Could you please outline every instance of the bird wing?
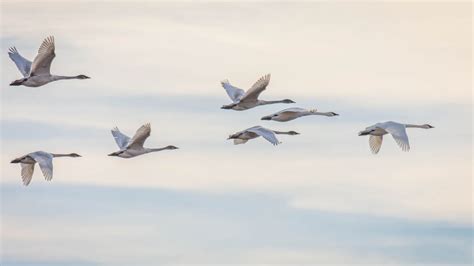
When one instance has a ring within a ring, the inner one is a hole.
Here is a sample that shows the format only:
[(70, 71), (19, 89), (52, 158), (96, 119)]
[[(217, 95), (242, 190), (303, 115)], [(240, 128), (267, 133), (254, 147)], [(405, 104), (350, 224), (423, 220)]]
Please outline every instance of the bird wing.
[(27, 59), (20, 55), (16, 48), (17, 47), (13, 47), (9, 48), (8, 54), (11, 59), (16, 65), (18, 69), (22, 74), (24, 77), (28, 77), (30, 73), (31, 65), (32, 65), (31, 61), (27, 60)]
[(279, 113), (288, 112), (293, 112), (297, 113), (309, 111), (303, 108), (295, 107), (291, 107), (293, 108), (288, 108), (280, 111)]
[(129, 142), (127, 146), (127, 148), (136, 149), (142, 149), (145, 141), (150, 135), (151, 131), (151, 125), (148, 123), (139, 128), (136, 132), (132, 139)]
[(253, 127), (246, 130), (246, 131), (255, 133), (256, 134), (260, 136), (261, 136), (274, 145), (278, 145), (280, 143), (276, 137), (273, 131), (270, 130), (262, 127), (256, 126), (258, 127)]
[(54, 37), (49, 35), (42, 43), (38, 51), (38, 55), (35, 58), (32, 64), (30, 76), (37, 75), (35, 76), (42, 75), (50, 75), (50, 69), (52, 61), (55, 56), (55, 50)]
[(234, 145), (244, 144), (249, 140), (244, 139), (234, 139)]
[(383, 139), (383, 136), (378, 136), (370, 135), (369, 140), (369, 145), (371, 150), (373, 154), (377, 154), (379, 151), (381, 147)]
[(53, 175), (53, 166), (52, 161), (53, 157), (51, 154), (44, 152), (33, 152), (35, 153), (30, 153), (29, 156), (33, 158), (38, 164), (46, 180), (49, 181), (52, 179)]
[(407, 135), (405, 126), (401, 124), (395, 123), (389, 123), (384, 129), (391, 134), (399, 146), (403, 151), (409, 151), (410, 148), (409, 143), (408, 135)]
[(119, 131), (120, 130), (116, 127), (112, 129), (111, 132), (115, 140), (115, 141), (120, 149), (125, 149), (127, 146), (130, 140), (130, 138), (121, 132)]
[(265, 90), (269, 83), (270, 79), (270, 74), (267, 74), (259, 79), (242, 97), (240, 101), (256, 101), (258, 98), (259, 94)]
[(21, 163), (21, 175), (23, 183), (26, 187), (31, 181), (34, 170), (34, 164), (29, 164)]
[(230, 84), (231, 83), (227, 80), (223, 80), (222, 82), (221, 80), (221, 84), (226, 91), (231, 100), (235, 103), (240, 101), (240, 100), (245, 93), (245, 91)]

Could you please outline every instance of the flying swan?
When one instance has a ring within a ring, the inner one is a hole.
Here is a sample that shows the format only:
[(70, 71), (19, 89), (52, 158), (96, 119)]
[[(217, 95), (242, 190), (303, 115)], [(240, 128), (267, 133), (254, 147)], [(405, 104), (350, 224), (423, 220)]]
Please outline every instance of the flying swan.
[(409, 151), (410, 148), (408, 136), (406, 132), (406, 128), (418, 128), (429, 129), (434, 127), (428, 124), (419, 125), (409, 124), (404, 124), (391, 121), (387, 121), (389, 122), (378, 123), (367, 128), (359, 133), (359, 136), (370, 135), (369, 140), (369, 145), (371, 150), (373, 154), (377, 154), (381, 147), (383, 139), (383, 135), (390, 133), (400, 147), (404, 151)]
[(276, 145), (280, 144), (282, 142), (279, 142), (275, 135), (276, 134), (296, 135), (300, 134), (294, 131), (283, 132), (272, 130), (259, 126), (255, 126), (236, 133), (229, 136), (228, 139), (233, 139), (234, 141), (234, 145), (243, 144), (245, 144), (248, 140), (256, 138), (261, 136), (271, 143), (271, 144)]
[(161, 148), (144, 148), (143, 146), (145, 141), (150, 135), (151, 131), (151, 127), (149, 123), (147, 123), (139, 128), (136, 132), (132, 139), (127, 136), (119, 131), (117, 127), (111, 130), (111, 132), (120, 150), (116, 152), (109, 154), (109, 156), (115, 156), (123, 158), (130, 158), (145, 154), (147, 153), (160, 151), (165, 150), (170, 150), (179, 149), (176, 147), (171, 145)]
[(55, 50), (54, 37), (49, 35), (42, 43), (35, 58), (34, 57), (33, 63), (21, 56), (15, 47), (10, 47), (8, 54), (19, 70), (24, 77), (14, 81), (9, 85), (14, 86), (18, 86), (23, 85), (29, 87), (38, 87), (54, 81), (66, 79), (89, 79), (89, 77), (85, 75), (69, 76), (65, 76), (51, 75), (50, 70), (51, 64), (55, 56)]
[(289, 108), (267, 116), (262, 117), (261, 120), (271, 120), (281, 122), (285, 122), (293, 120), (300, 117), (312, 115), (316, 115), (325, 116), (329, 117), (338, 116), (339, 114), (332, 112), (319, 112), (315, 109), (309, 110), (302, 108), (295, 107), (293, 108)]
[(38, 163), (41, 170), (46, 180), (48, 181), (52, 180), (53, 174), (53, 163), (52, 165), (53, 158), (60, 157), (81, 157), (80, 155), (75, 153), (65, 154), (58, 154), (50, 153), (42, 151), (36, 151), (15, 159), (10, 162), (13, 163), (21, 163), (21, 175), (23, 183), (26, 187), (31, 181), (34, 170), (35, 163)]
[(259, 95), (265, 90), (269, 83), (270, 79), (270, 74), (267, 74), (259, 79), (247, 92), (230, 84), (228, 80), (221, 81), (221, 84), (226, 91), (228, 95), (233, 102), (232, 104), (225, 105), (220, 108), (223, 109), (230, 109), (240, 111), (249, 109), (257, 106), (270, 104), (281, 103), (294, 103), (294, 101), (287, 99), (275, 101), (267, 101), (258, 99)]

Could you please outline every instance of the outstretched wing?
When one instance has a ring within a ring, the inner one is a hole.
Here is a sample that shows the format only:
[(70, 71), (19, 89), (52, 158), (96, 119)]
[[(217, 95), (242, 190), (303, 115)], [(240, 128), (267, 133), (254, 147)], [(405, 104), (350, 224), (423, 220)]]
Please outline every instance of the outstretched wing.
[(369, 140), (369, 145), (371, 150), (373, 154), (377, 154), (379, 151), (381, 147), (383, 139), (383, 136), (378, 136), (370, 135)]
[(21, 163), (21, 175), (23, 183), (26, 186), (31, 182), (33, 173), (34, 171), (34, 164), (29, 164)]
[(38, 50), (38, 54), (35, 58), (32, 64), (30, 76), (37, 75), (35, 76), (42, 75), (50, 75), (50, 69), (52, 61), (55, 56), (55, 50), (54, 37), (49, 35), (43, 42)]
[(405, 126), (401, 124), (396, 124), (392, 123), (383, 128), (388, 132), (389, 132), (403, 151), (409, 151), (410, 148), (409, 141)]
[(17, 67), (24, 77), (28, 77), (30, 73), (31, 65), (32, 65), (31, 61), (27, 60), (27, 59), (20, 55), (16, 48), (17, 47), (12, 47), (10, 48), (9, 49), (8, 54), (11, 59), (16, 65)]
[(245, 101), (252, 102), (257, 100), (260, 93), (264, 91), (268, 85), (270, 80), (270, 74), (267, 74), (259, 79), (243, 96), (240, 101), (244, 102)]
[(249, 140), (242, 139), (234, 139), (234, 145), (244, 144)]
[(35, 153), (30, 153), (29, 156), (33, 158), (38, 164), (46, 180), (49, 181), (52, 179), (53, 175), (53, 165), (52, 163), (53, 157), (51, 154), (44, 152), (33, 152)]
[(119, 129), (116, 127), (112, 129), (111, 132), (115, 140), (115, 141), (120, 149), (125, 149), (128, 144), (130, 140), (130, 138), (121, 132), (120, 133)]
[(240, 100), (245, 93), (245, 91), (230, 84), (231, 83), (227, 80), (223, 80), (222, 82), (221, 80), (221, 84), (226, 91), (231, 100), (235, 103), (240, 101)]
[(268, 129), (258, 126), (257, 127), (253, 127), (246, 130), (246, 131), (255, 133), (256, 134), (260, 136), (261, 136), (274, 145), (278, 145), (280, 143), (276, 137), (274, 132)]
[(134, 149), (142, 149), (145, 141), (150, 135), (151, 131), (151, 125), (148, 123), (139, 128), (136, 132), (132, 139), (129, 142), (127, 146), (127, 148)]

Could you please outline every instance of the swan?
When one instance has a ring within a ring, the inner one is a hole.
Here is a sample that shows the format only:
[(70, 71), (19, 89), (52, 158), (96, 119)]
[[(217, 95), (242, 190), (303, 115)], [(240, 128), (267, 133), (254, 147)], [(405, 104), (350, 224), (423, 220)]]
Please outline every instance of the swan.
[(339, 114), (332, 112), (319, 112), (315, 109), (309, 110), (302, 108), (295, 107), (293, 108), (289, 108), (267, 116), (262, 117), (261, 120), (272, 120), (280, 122), (285, 122), (293, 120), (300, 117), (311, 115), (318, 115), (325, 116), (329, 117), (338, 116)]
[(234, 145), (243, 144), (247, 142), (248, 140), (256, 138), (260, 136), (261, 136), (271, 143), (271, 144), (276, 145), (280, 144), (282, 142), (279, 142), (275, 135), (276, 134), (296, 135), (300, 134), (294, 131), (283, 132), (272, 130), (259, 126), (255, 126), (236, 133), (229, 136), (228, 139), (233, 139), (234, 141)]
[(434, 127), (428, 124), (419, 125), (409, 124), (404, 124), (391, 121), (386, 122), (378, 123), (369, 127), (362, 131), (357, 135), (361, 136), (370, 135), (369, 140), (369, 145), (371, 150), (373, 154), (377, 154), (381, 147), (383, 139), (383, 135), (390, 133), (400, 147), (404, 151), (409, 151), (410, 148), (408, 136), (406, 132), (406, 128), (418, 128), (429, 129)]
[(89, 79), (89, 77), (85, 75), (69, 76), (65, 76), (51, 75), (50, 70), (51, 64), (55, 56), (55, 49), (54, 38), (53, 36), (49, 36), (42, 42), (37, 55), (32, 62), (20, 55), (16, 47), (10, 47), (8, 54), (19, 70), (24, 77), (14, 81), (9, 86), (18, 86), (23, 85), (29, 87), (38, 87), (54, 81), (66, 79)]
[(53, 163), (52, 165), (53, 158), (60, 157), (81, 157), (79, 154), (75, 153), (64, 154), (60, 154), (50, 153), (42, 151), (36, 151), (15, 159), (10, 162), (13, 163), (21, 163), (21, 174), (23, 183), (26, 187), (30, 183), (34, 171), (34, 167), (35, 163), (38, 163), (43, 175), (47, 181), (51, 180), (53, 176)]
[(143, 146), (145, 141), (150, 135), (151, 131), (151, 127), (149, 123), (147, 123), (139, 128), (136, 132), (132, 139), (120, 132), (118, 128), (116, 127), (111, 130), (111, 132), (120, 150), (112, 153), (107, 156), (115, 156), (123, 158), (130, 158), (145, 154), (147, 153), (160, 151), (165, 150), (173, 150), (179, 148), (171, 145), (161, 148), (144, 148)]
[(270, 79), (270, 74), (267, 74), (259, 79), (247, 92), (230, 84), (228, 80), (221, 81), (221, 84), (226, 91), (228, 95), (233, 102), (232, 104), (225, 105), (220, 108), (223, 109), (230, 109), (240, 111), (249, 109), (257, 106), (270, 104), (281, 103), (294, 103), (294, 101), (287, 99), (276, 101), (271, 101), (259, 100), (258, 97), (266, 88), (268, 86)]

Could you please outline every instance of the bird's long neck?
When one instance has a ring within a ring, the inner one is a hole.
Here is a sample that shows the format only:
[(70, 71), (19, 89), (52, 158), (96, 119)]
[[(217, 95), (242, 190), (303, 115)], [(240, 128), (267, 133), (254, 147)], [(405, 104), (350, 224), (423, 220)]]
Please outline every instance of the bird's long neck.
[(72, 154), (56, 154), (52, 153), (50, 154), (54, 157), (73, 157)]
[(281, 103), (285, 103), (285, 101), (283, 100), (267, 101), (263, 100), (259, 100), (259, 105), (265, 105), (272, 104)]
[(408, 128), (421, 128), (426, 129), (426, 126), (424, 125), (408, 124), (405, 124), (405, 127)]
[(146, 152), (148, 153), (152, 152), (156, 152), (169, 149), (169, 147), (164, 147), (160, 148), (145, 148)]
[(56, 80), (60, 80), (75, 79), (80, 79), (79, 76), (66, 76), (52, 75), (52, 79), (56, 81)]
[(330, 112), (320, 112), (314, 111), (310, 111), (304, 114), (307, 115), (314, 115), (329, 116), (327, 117), (332, 116), (332, 113)]
[(272, 131), (276, 134), (282, 134), (291, 135), (291, 132), (290, 131), (286, 132), (278, 131)]

